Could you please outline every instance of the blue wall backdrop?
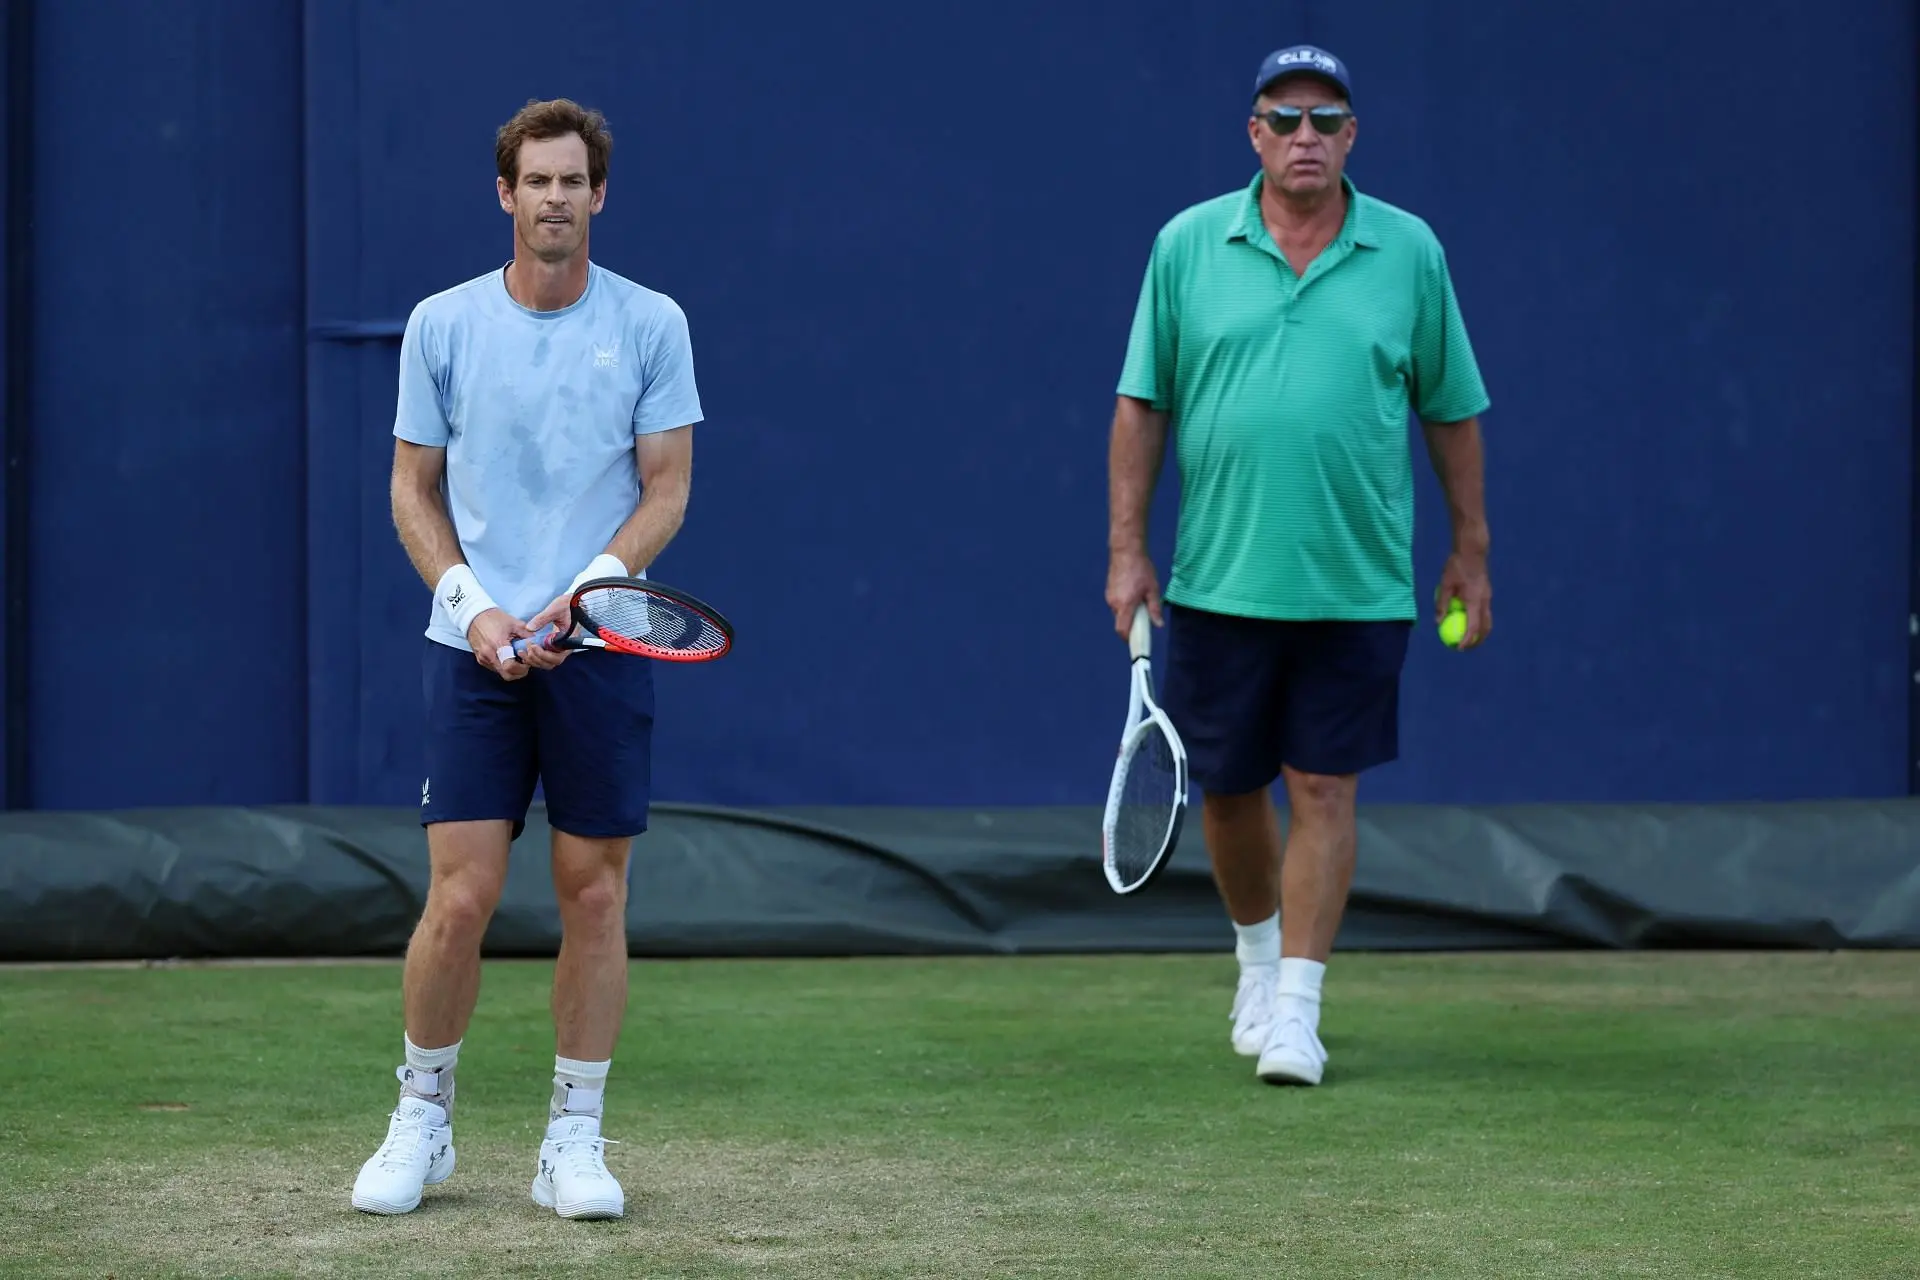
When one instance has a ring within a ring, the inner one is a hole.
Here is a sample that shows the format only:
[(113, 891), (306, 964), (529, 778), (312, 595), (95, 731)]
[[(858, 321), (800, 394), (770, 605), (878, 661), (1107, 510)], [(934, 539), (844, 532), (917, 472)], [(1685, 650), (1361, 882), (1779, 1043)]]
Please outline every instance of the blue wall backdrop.
[[(527, 98), (570, 95), (607, 111), (616, 137), (608, 206), (592, 232), (599, 261), (677, 298), (689, 314), (704, 404), (689, 525), (655, 570), (727, 607), (742, 630), (736, 654), (712, 669), (662, 670), (657, 794), (714, 803), (1097, 803), (1124, 708), (1125, 658), (1104, 611), (1105, 439), (1126, 329), (1151, 236), (1175, 211), (1248, 180), (1247, 83), (1264, 51), (1300, 37), (1329, 45), (1354, 66), (1361, 131), (1351, 171), (1361, 188), (1426, 216), (1443, 239), (1495, 404), (1486, 421), (1498, 630), (1486, 649), (1453, 656), (1424, 632), (1407, 669), (1403, 759), (1367, 785), (1375, 801), (1726, 800), (1905, 793), (1915, 331), (1915, 0), (1835, 0), (1814, 24), (1785, 0), (1625, 1), (1612, 17), (1520, 0), (1299, 0), (1253, 7), (1143, 0), (921, 7), (857, 0), (810, 13), (775, 4), (601, 6), (529, 32), (524, 4), (321, 3), (167, 0), (141, 14), (105, 0), (40, 0), (34, 8), (32, 166), (31, 273), (30, 543), (7, 558), (27, 571), (37, 641), (25, 647), (28, 787), (11, 802), (55, 809), (183, 803), (411, 803), (419, 794), (417, 642), (429, 601), (392, 536), (386, 490), (398, 328), (418, 298), (505, 262), (510, 228), (493, 195), (492, 131)], [(1445, 507), (1423, 471), (1418, 566), (1429, 591), (1446, 550)], [(1173, 507), (1169, 473), (1155, 532), (1164, 572)]]
[(27, 514), (26, 504), (15, 500), (15, 493), (26, 488), (16, 455), (29, 442), (31, 417), (25, 398), (31, 394), (24, 367), (31, 357), (24, 341), (29, 326), (15, 322), (31, 312), (29, 211), (14, 199), (21, 187), (15, 173), (30, 180), (32, 138), (24, 122), (31, 97), (32, 40), (30, 7), (10, 4), (0, 9), (0, 109), (7, 113), (0, 132), (0, 210), (4, 210), (4, 248), (0, 248), (0, 415), (5, 415), (0, 441), (4, 454), (0, 485), (0, 602), (4, 602), (4, 625), (0, 625), (0, 663), (6, 674), (0, 681), (0, 757), (6, 765), (0, 772), (0, 794), (11, 800), (26, 793), (25, 758), (8, 749), (24, 726), (28, 684), (24, 665), (17, 666), (9, 635), (25, 616), (24, 531), (13, 528), (16, 518)]

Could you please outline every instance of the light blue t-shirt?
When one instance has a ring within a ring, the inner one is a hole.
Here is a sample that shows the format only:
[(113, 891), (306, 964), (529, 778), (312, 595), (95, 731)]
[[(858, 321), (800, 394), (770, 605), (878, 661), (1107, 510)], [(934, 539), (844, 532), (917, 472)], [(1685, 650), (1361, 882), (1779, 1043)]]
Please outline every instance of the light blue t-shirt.
[[(409, 316), (401, 348), (395, 437), (447, 450), (443, 494), (466, 561), (495, 603), (524, 622), (550, 603), (609, 542), (640, 501), (635, 437), (701, 422), (687, 320), (674, 300), (592, 263), (582, 298), (561, 311), (539, 312), (521, 306), (508, 294), (501, 269), (423, 299)], [(463, 651), (471, 647), (436, 598), (426, 635)]]

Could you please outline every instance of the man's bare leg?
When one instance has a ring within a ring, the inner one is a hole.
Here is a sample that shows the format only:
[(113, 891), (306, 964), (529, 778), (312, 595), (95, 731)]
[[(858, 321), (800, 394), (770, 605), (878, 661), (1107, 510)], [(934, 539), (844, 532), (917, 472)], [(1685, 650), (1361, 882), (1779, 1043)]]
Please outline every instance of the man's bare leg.
[(454, 1071), (459, 1047), (476, 1004), (479, 989), (481, 944), (503, 889), (510, 847), (511, 823), (504, 821), (435, 823), (426, 828), (431, 876), (426, 905), (409, 943), (403, 976), (405, 1048), (410, 1077), (403, 1091), (443, 1106), (451, 1115)]
[(453, 1172), (456, 1159), (452, 1135), (454, 1075), (460, 1045), (478, 996), (481, 944), (504, 885), (512, 828), (507, 821), (433, 823), (426, 828), (431, 874), (426, 905), (410, 940), (403, 973), (404, 1065), (400, 1098), (392, 1114), (386, 1138), (357, 1174), (351, 1199), (354, 1209), (375, 1214), (405, 1214), (419, 1205), (424, 1186), (444, 1182)]
[(557, 1053), (548, 1124), (532, 1189), (534, 1202), (567, 1218), (618, 1218), (624, 1215), (624, 1189), (604, 1164), (602, 1126), (606, 1083), (623, 1019), (627, 993), (626, 870), (632, 841), (627, 838), (593, 839), (555, 829), (553, 833), (553, 875), (562, 923), (562, 943), (555, 971), (552, 998)]
[(556, 830), (553, 834), (553, 875), (562, 923), (562, 943), (554, 975), (552, 1006), (556, 1037), (556, 1076), (550, 1119), (563, 1113), (601, 1115), (605, 1079), (622, 1024), (628, 993), (627, 868), (632, 842), (628, 838), (589, 839)]
[(1317, 775), (1286, 768), (1284, 774), (1292, 817), (1282, 877), (1284, 958), (1302, 958), (1324, 965), (1328, 959), (1344, 912), (1355, 868), (1357, 775)]
[(1257, 1073), (1268, 1082), (1318, 1084), (1324, 1067), (1326, 1053), (1318, 1037), (1321, 989), (1326, 965), (1344, 911), (1355, 865), (1357, 775), (1319, 775), (1284, 769), (1291, 819), (1282, 874), (1283, 926), (1284, 939), (1272, 1035), (1261, 1054)]
[(1278, 817), (1268, 790), (1232, 795), (1205, 794), (1202, 807), (1203, 831), (1217, 888), (1233, 924), (1253, 927), (1274, 917), (1281, 903), (1283, 847)]
[(1279, 818), (1268, 789), (1236, 794), (1205, 794), (1202, 807), (1203, 830), (1217, 888), (1235, 930), (1239, 979), (1230, 1015), (1233, 1023), (1232, 1040), (1236, 1051), (1251, 1056), (1261, 1051), (1271, 1019), (1281, 957), (1281, 922), (1279, 917), (1284, 844)]

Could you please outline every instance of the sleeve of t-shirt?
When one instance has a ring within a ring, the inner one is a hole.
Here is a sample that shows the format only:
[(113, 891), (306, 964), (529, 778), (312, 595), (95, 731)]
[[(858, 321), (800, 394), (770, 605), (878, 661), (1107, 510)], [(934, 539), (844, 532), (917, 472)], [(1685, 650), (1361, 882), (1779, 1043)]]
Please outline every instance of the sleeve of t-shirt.
[(1430, 244), (1421, 275), (1421, 295), (1416, 313), (1412, 349), (1411, 404), (1424, 422), (1458, 422), (1484, 412), (1490, 405), (1448, 270), (1444, 251), (1437, 241)]
[(1177, 345), (1177, 327), (1172, 276), (1164, 234), (1155, 239), (1137, 299), (1120, 379), (1117, 388), (1118, 394), (1147, 401), (1154, 410), (1165, 411), (1171, 406)]
[(428, 322), (422, 307), (416, 307), (410, 316), (403, 335), (400, 355), (396, 414), (393, 434), (399, 438), (422, 446), (445, 447), (451, 434), (441, 390), (444, 380), (444, 351)]
[(669, 301), (648, 333), (643, 365), (645, 371), (643, 388), (633, 416), (634, 435), (650, 434), (700, 422), (704, 418), (697, 390), (688, 324), (682, 308)]

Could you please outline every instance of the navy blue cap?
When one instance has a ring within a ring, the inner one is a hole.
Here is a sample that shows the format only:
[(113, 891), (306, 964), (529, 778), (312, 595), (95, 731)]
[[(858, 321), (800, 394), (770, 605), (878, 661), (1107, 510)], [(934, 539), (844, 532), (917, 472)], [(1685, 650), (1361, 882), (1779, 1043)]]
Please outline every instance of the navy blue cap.
[(1350, 102), (1352, 93), (1347, 67), (1339, 58), (1315, 46), (1300, 44), (1276, 50), (1265, 57), (1257, 73), (1253, 94), (1255, 98), (1275, 80), (1284, 75), (1306, 73), (1318, 76), (1335, 84)]

